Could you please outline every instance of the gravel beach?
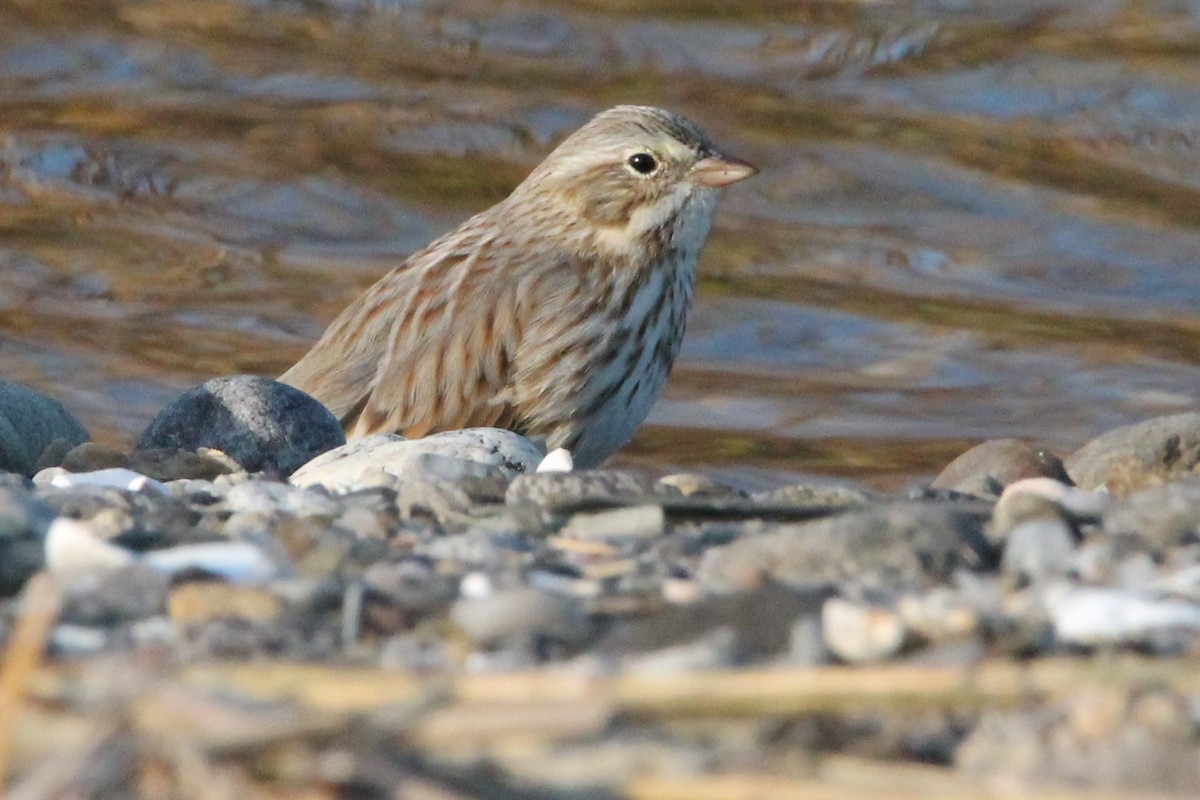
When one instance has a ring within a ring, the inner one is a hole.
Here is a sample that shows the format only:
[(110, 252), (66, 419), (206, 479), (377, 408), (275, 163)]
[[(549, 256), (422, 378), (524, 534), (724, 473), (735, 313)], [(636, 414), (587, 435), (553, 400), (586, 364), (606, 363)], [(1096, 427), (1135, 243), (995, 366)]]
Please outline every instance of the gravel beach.
[(237, 376), (196, 387), (162, 412), (132, 453), (89, 442), (81, 425), (52, 399), (15, 385), (0, 386), (0, 563), (1, 717), (0, 774), (10, 797), (798, 798), (1195, 796), (1200, 757), (1200, 413), (1165, 417), (1108, 432), (1063, 459), (1015, 439), (986, 442), (962, 455), (929, 485), (887, 496), (863, 487), (814, 483), (750, 495), (698, 474), (653, 475), (612, 470), (544, 471), (539, 444), (505, 431), (473, 429), (412, 440), (380, 435), (346, 444), (322, 407), (271, 381)]

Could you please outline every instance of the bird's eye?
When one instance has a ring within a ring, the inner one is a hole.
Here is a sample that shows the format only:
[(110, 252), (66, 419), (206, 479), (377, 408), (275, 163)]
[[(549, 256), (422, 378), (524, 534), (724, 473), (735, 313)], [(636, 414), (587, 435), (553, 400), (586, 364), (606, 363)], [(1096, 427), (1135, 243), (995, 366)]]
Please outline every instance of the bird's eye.
[(658, 162), (651, 154), (643, 152), (639, 152), (629, 156), (627, 162), (628, 166), (636, 172), (642, 175), (648, 175), (654, 172), (658, 166)]

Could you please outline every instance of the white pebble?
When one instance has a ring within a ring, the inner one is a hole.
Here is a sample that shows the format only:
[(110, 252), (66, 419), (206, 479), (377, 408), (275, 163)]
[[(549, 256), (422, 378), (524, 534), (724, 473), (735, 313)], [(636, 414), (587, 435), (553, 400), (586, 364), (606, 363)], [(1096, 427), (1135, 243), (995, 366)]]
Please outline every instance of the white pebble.
[(1200, 631), (1200, 605), (1184, 601), (1161, 599), (1145, 594), (1106, 588), (1078, 588), (1059, 585), (1046, 590), (1042, 595), (1042, 603), (1050, 614), (1057, 637), (1064, 643), (1086, 645), (1141, 642), (1154, 632), (1173, 630)]
[(109, 570), (127, 566), (135, 560), (135, 553), (98, 538), (89, 527), (79, 521), (64, 517), (58, 517), (51, 522), (43, 542), (46, 568), (51, 573), (61, 574), (100, 569)]
[(260, 547), (244, 542), (213, 542), (180, 546), (146, 553), (141, 560), (146, 565), (170, 575), (189, 570), (197, 570), (212, 574), (234, 584), (262, 584), (280, 576), (280, 568)]
[(69, 472), (58, 466), (40, 471), (34, 478), (35, 483), (58, 488), (66, 488), (76, 486), (104, 486), (136, 492), (145, 491), (166, 494), (170, 492), (165, 484), (131, 470), (122, 468), (112, 468), (80, 473)]
[(537, 466), (536, 472), (571, 472), (574, 468), (573, 459), (569, 451), (564, 448), (557, 448), (546, 455)]

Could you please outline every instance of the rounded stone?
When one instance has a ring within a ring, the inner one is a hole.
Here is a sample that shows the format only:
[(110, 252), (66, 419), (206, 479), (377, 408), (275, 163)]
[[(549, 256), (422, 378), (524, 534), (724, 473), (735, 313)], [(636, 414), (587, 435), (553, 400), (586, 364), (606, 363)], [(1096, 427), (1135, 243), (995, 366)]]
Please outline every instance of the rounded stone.
[(1065, 460), (1065, 467), (1076, 485), (1090, 489), (1106, 487), (1115, 495), (1125, 495), (1136, 489), (1194, 475), (1200, 462), (1200, 413), (1191, 412), (1157, 418), (1111, 430), (1090, 441)]
[(287, 476), (315, 456), (346, 443), (339, 421), (324, 406), (307, 394), (280, 382), (255, 376), (233, 376), (213, 379), (186, 392), (169, 405), (151, 422), (138, 441), (137, 450), (169, 448), (193, 451), (203, 447), (221, 450), (249, 472), (270, 471)]
[(1021, 440), (1008, 438), (986, 441), (964, 452), (944, 468), (931, 484), (933, 488), (961, 491), (983, 485), (990, 479), (1003, 487), (1025, 478), (1046, 477), (1065, 482), (1069, 480), (1061, 459), (1053, 453)]
[(25, 386), (0, 380), (0, 469), (29, 476), (36, 472), (43, 452), (57, 442), (64, 443), (69, 449), (90, 439), (87, 429), (56, 400)]
[[(292, 474), (291, 483), (300, 486), (321, 485), (332, 491), (343, 492), (378, 484), (380, 473), (405, 480), (436, 480), (455, 484), (485, 482), (506, 484), (513, 476), (534, 470), (543, 457), (540, 449), (526, 438), (510, 431), (491, 428), (472, 428), (439, 433), (411, 440), (392, 434), (373, 434), (320, 455)], [(502, 491), (499, 486), (493, 486), (493, 491)]]

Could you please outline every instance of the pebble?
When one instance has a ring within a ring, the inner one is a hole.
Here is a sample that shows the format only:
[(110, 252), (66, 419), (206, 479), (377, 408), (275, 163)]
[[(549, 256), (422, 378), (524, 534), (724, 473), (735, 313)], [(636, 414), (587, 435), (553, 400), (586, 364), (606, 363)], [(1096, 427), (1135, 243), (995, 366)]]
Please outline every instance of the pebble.
[(636, 505), (623, 508), (591, 513), (580, 513), (573, 515), (560, 532), (560, 536), (583, 539), (615, 539), (657, 537), (662, 535), (665, 529), (666, 521), (662, 507), (657, 505)]
[(634, 473), (611, 470), (584, 470), (586, 471), (536, 473), (517, 476), (508, 487), (504, 501), (510, 505), (532, 504), (552, 509), (615, 499), (629, 500), (654, 496), (654, 483), (647, 478)]
[(333, 449), (305, 464), (292, 475), (291, 482), (299, 486), (322, 485), (331, 491), (349, 491), (362, 486), (365, 477), (382, 473), (403, 479), (424, 479), (435, 478), (454, 482), (469, 478), (486, 478), (499, 475), (505, 483), (515, 475), (533, 471), (542, 460), (542, 453), (534, 443), (515, 433), (491, 428), (475, 428), (435, 434), (418, 439), (408, 440), (393, 434), (374, 434)]
[(63, 581), (64, 604), (61, 618), (68, 623), (97, 626), (114, 626), (146, 619), (164, 613), (170, 579), (159, 571), (134, 563), (111, 568), (77, 571)]
[(319, 454), (346, 443), (339, 421), (320, 403), (300, 390), (270, 379), (241, 375), (212, 379), (186, 392), (161, 411), (141, 435), (137, 445), (138, 450), (166, 448), (189, 451), (205, 448), (220, 450), (249, 472), (269, 471), (286, 476)]
[(536, 472), (571, 472), (574, 468), (574, 463), (570, 452), (563, 448), (557, 448), (546, 455), (536, 467)]
[(169, 575), (177, 575), (194, 571), (218, 577), (231, 583), (242, 584), (261, 584), (286, 575), (286, 570), (279, 565), (259, 547), (245, 542), (213, 542), (187, 545), (148, 552), (142, 556), (140, 562)]
[(1042, 595), (1042, 602), (1049, 614), (1058, 640), (1066, 644), (1089, 646), (1121, 644), (1138, 645), (1151, 642), (1157, 634), (1170, 631), (1200, 633), (1200, 604), (1157, 597), (1151, 594), (1099, 587), (1078, 587), (1060, 584), (1047, 588)]
[(523, 586), (498, 589), (478, 595), (465, 592), (451, 607), (450, 616), (455, 625), (476, 645), (487, 647), (505, 646), (521, 650), (534, 648), (546, 642), (579, 645), (591, 635), (590, 626), (578, 601), (569, 597)]
[(62, 404), (46, 395), (23, 385), (7, 381), (0, 381), (0, 470), (31, 476), (38, 470), (44, 452), (57, 442), (64, 451), (89, 439), (88, 431)]
[(133, 552), (112, 544), (100, 538), (86, 523), (60, 516), (50, 524), (44, 540), (45, 551), (44, 556), (45, 567), (53, 573), (66, 574), (99, 570), (113, 570), (129, 566), (137, 559)]
[(166, 495), (169, 491), (165, 485), (146, 476), (124, 468), (111, 468), (82, 473), (71, 473), (60, 467), (53, 467), (42, 470), (33, 477), (35, 485), (59, 488), (66, 488), (82, 486), (90, 486), (107, 487), (134, 492), (146, 491)]
[(907, 632), (906, 625), (898, 612), (890, 605), (832, 597), (825, 601), (821, 613), (821, 625), (824, 643), (831, 653), (848, 663), (867, 663), (880, 661), (895, 655), (904, 644)]

